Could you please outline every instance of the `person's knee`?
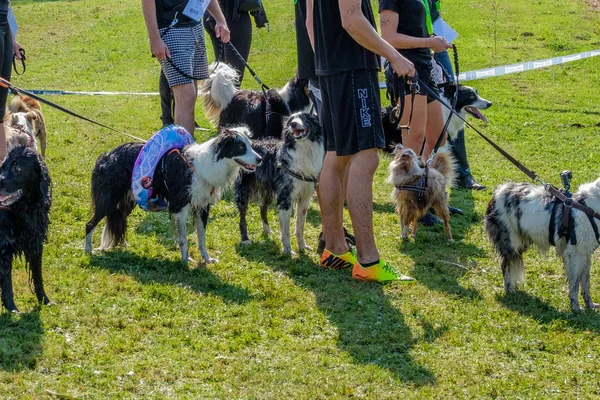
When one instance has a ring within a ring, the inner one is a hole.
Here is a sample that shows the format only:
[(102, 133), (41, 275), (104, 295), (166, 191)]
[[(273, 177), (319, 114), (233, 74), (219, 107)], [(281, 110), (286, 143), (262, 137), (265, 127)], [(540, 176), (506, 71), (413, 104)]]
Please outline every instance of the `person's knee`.
[(194, 83), (188, 83), (190, 84), (179, 85), (173, 86), (172, 89), (175, 100), (177, 107), (181, 106), (187, 108), (194, 107), (197, 95)]
[(355, 155), (355, 159), (353, 160), (353, 164), (358, 168), (360, 172), (369, 175), (374, 175), (378, 167), (379, 163), (379, 155), (377, 149), (370, 149), (366, 150), (362, 150)]

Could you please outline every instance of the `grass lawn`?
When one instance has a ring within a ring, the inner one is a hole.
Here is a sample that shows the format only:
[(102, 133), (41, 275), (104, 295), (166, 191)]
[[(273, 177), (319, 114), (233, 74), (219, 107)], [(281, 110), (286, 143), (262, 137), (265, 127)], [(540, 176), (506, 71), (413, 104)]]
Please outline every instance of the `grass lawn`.
[[(181, 264), (168, 215), (135, 210), (130, 219), (127, 248), (86, 257), (83, 253), (86, 220), (90, 216), (89, 179), (96, 157), (129, 139), (44, 106), (48, 129), (48, 164), (54, 184), (49, 238), (43, 258), (47, 293), (57, 306), (38, 308), (29, 287), (24, 262), (17, 260), (14, 272), (16, 301), (23, 315), (0, 314), (0, 399), (10, 398), (363, 398), (599, 398), (600, 316), (595, 312), (571, 314), (562, 266), (554, 256), (526, 253), (527, 284), (519, 295), (504, 296), (501, 272), (483, 230), (482, 217), (494, 186), (509, 180), (526, 181), (526, 177), (469, 130), (468, 143), (473, 174), (490, 188), (486, 193), (452, 189), (451, 203), (466, 212), (451, 219), (455, 243), (446, 243), (442, 227), (420, 228), (415, 241), (399, 241), (400, 228), (385, 181), (389, 159), (383, 157), (375, 181), (375, 232), (383, 256), (420, 283), (409, 287), (354, 282), (347, 272), (321, 271), (315, 253), (289, 258), (280, 255), (279, 237), (262, 238), (257, 206), (252, 207), (248, 219), (253, 246), (240, 247), (237, 210), (229, 195), (212, 210), (208, 232), (208, 248), (221, 262), (205, 268)], [(139, 0), (13, 0), (19, 26), (19, 42), (27, 49), (28, 73), (13, 78), (13, 84), (26, 89), (157, 92), (159, 68), (150, 53)], [(471, 82), (494, 106), (486, 112), (489, 124), (477, 124), (515, 156), (549, 182), (560, 183), (558, 172), (571, 168), (575, 186), (598, 178), (600, 154), (600, 57), (545, 69)], [(563, 55), (600, 48), (600, 14), (583, 0), (507, 1), (444, 0), (442, 15), (461, 34), (457, 40), (462, 71)], [(250, 63), (269, 87), (281, 87), (293, 74), (296, 59), (292, 0), (266, 0), (271, 29), (255, 29)], [(66, 107), (137, 136), (148, 137), (160, 127), (158, 96), (62, 96), (50, 98)], [(314, 202), (307, 222), (307, 243), (315, 245), (321, 222), (318, 207)], [(592, 292), (599, 301), (600, 275), (593, 269)], [(195, 133), (199, 141), (209, 138), (214, 132)], [(243, 86), (257, 88), (248, 73)], [(198, 105), (198, 122), (209, 127)], [(273, 226), (278, 226), (274, 210), (268, 215)], [(190, 256), (200, 259), (196, 247)], [(190, 228), (191, 247), (196, 243)]]

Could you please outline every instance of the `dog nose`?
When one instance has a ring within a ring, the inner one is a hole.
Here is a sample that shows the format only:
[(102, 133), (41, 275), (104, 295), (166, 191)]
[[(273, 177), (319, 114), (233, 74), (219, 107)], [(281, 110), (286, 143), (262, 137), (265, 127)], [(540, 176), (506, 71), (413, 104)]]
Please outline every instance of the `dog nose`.
[(256, 163), (257, 166), (260, 166), (262, 164), (263, 158), (259, 156), (257, 156), (256, 159), (257, 162)]
[(298, 122), (294, 121), (293, 121), (290, 123), (290, 127), (295, 130), (298, 130), (302, 128), (300, 124)]
[(488, 101), (488, 106), (487, 104), (488, 108), (492, 106), (493, 103)]

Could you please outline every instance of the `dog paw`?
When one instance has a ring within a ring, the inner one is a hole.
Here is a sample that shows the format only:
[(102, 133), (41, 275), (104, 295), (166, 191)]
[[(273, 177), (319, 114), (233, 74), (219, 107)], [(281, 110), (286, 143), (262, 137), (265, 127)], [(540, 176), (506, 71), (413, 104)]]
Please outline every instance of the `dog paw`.
[(249, 240), (245, 240), (241, 242), (241, 244), (247, 246), (247, 245), (251, 245), (253, 243)]
[(182, 261), (187, 264), (195, 264), (196, 262), (193, 258), (189, 257), (188, 256), (187, 260)]
[(592, 303), (594, 302), (591, 303), (586, 305), (587, 308), (590, 309), (595, 310), (599, 308), (600, 308), (600, 304), (596, 303)]
[(292, 257), (292, 256), (296, 256), (297, 254), (297, 253), (290, 249), (283, 249), (283, 253), (284, 255)]
[(220, 261), (216, 258), (215, 258), (210, 257), (205, 260), (206, 265), (207, 264), (214, 264), (219, 262)]
[(304, 246), (303, 248), (299, 248), (299, 253), (303, 254), (307, 251), (312, 252), (313, 250), (314, 249), (310, 246)]

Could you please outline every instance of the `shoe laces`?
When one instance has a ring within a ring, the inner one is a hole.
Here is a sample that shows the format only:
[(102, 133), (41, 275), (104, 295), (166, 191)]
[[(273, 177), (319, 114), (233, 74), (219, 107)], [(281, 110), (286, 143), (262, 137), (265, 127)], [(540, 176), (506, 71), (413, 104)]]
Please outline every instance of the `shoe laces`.
[(385, 271), (396, 276), (399, 276), (398, 272), (387, 262), (383, 262), (383, 264), (382, 266)]

